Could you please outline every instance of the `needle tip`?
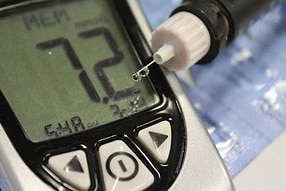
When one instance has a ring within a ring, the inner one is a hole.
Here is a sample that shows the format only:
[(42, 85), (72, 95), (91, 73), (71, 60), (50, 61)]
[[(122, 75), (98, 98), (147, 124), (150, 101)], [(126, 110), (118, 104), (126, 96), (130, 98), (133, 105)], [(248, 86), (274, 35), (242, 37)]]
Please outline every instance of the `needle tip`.
[(153, 60), (151, 62), (136, 72), (132, 75), (132, 77), (133, 81), (137, 82), (141, 81), (142, 77), (147, 77), (149, 75), (149, 71), (148, 67), (154, 63), (156, 62)]
[(142, 78), (141, 77), (138, 73), (139, 72), (137, 72), (133, 74), (132, 77), (133, 81), (137, 82), (141, 81)]

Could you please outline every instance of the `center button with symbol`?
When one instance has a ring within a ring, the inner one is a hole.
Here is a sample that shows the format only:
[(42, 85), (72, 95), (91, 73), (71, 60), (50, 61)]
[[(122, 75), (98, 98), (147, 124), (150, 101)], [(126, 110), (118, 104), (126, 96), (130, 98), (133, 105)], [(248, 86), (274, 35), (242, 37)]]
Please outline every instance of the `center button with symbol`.
[(154, 176), (150, 171), (136, 155), (122, 140), (117, 140), (103, 145), (99, 149), (100, 161), (102, 168), (105, 188), (107, 191), (116, 190), (121, 191), (131, 190), (136, 191), (143, 190), (149, 187), (154, 181)]
[(139, 165), (137, 161), (130, 153), (126, 152), (115, 152), (109, 156), (106, 162), (106, 169), (110, 176), (121, 181), (127, 181), (131, 180), (136, 177), (137, 173), (138, 175)]

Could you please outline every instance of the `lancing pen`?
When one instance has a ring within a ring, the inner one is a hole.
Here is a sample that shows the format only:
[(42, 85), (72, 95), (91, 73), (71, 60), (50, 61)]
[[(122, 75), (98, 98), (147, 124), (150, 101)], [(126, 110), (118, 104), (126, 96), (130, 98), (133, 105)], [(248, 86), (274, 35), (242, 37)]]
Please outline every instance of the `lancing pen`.
[(133, 80), (139, 82), (142, 77), (146, 77), (149, 73), (149, 66), (155, 63), (162, 65), (171, 71), (183, 70), (188, 68), (197, 63), (200, 64), (210, 63), (218, 54), (221, 50), (231, 43), (243, 28), (244, 28), (279, 1), (280, 0), (183, 0), (182, 4), (173, 11), (170, 18), (165, 21), (157, 28), (153, 31), (151, 41), (151, 48), (154, 53), (153, 56), (153, 61), (148, 64), (133, 74)]

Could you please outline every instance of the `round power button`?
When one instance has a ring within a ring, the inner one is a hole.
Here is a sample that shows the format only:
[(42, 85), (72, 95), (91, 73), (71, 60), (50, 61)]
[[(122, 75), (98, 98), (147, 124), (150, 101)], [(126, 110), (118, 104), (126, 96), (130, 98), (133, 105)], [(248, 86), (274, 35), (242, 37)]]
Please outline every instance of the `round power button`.
[(137, 160), (129, 153), (125, 152), (115, 152), (109, 156), (106, 162), (106, 169), (110, 176), (121, 181), (128, 181), (134, 178), (135, 178), (138, 173), (139, 167)]

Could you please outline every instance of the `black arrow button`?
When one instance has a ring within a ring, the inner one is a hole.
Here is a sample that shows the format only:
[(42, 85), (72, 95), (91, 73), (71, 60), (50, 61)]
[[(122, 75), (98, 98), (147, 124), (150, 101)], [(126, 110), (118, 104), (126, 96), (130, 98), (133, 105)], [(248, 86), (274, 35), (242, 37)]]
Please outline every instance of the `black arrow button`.
[(159, 148), (168, 137), (167, 135), (158, 133), (156, 132), (149, 131), (149, 134), (156, 148)]
[(72, 171), (75, 172), (84, 173), (84, 171), (77, 156), (74, 156), (70, 161), (64, 168), (64, 171), (68, 172)]

